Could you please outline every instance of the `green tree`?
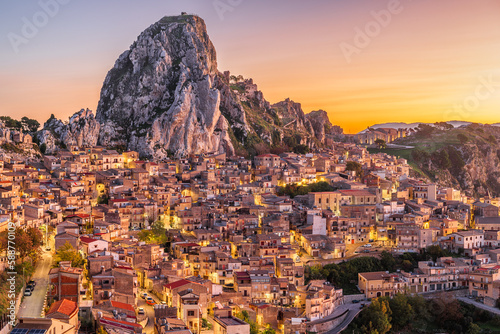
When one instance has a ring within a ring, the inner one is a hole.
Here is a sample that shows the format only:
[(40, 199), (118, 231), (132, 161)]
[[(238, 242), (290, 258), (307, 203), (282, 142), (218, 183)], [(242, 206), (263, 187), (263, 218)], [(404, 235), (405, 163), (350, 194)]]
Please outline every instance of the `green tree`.
[(451, 301), (447, 301), (442, 299), (433, 299), (431, 303), (435, 305), (430, 308), (434, 310), (440, 310), (435, 315), (435, 321), (441, 326), (452, 323), (457, 323), (461, 322), (464, 316), (461, 311), (461, 307), (459, 302), (455, 299)]
[(442, 249), (440, 246), (436, 245), (431, 245), (426, 249), (426, 253), (430, 255), (430, 256), (434, 262), (438, 259), (437, 258), (445, 256), (449, 256), (452, 255), (448, 252)]
[(212, 324), (205, 318), (202, 318), (202, 328), (207, 328), (205, 329), (210, 330), (212, 328)]
[(468, 142), (469, 138), (465, 135), (461, 133), (460, 133), (457, 135), (457, 139), (461, 142), (459, 143), (464, 144)]
[(454, 128), (455, 127), (451, 124), (449, 124), (445, 122), (435, 122), (434, 125), (439, 128), (443, 130), (450, 130)]
[(419, 125), (416, 130), (416, 136), (421, 137), (427, 138), (431, 136), (434, 132), (436, 129), (432, 126), (425, 124), (419, 124)]
[(10, 118), (12, 117), (6, 116), (0, 116), (0, 121), (1, 119), (4, 123), (6, 127), (11, 128), (18, 130), (20, 130), (22, 129), (22, 125), (20, 121)]
[(412, 307), (408, 302), (408, 298), (405, 294), (398, 293), (389, 301), (389, 305), (392, 312), (392, 323), (396, 329), (401, 329), (409, 325), (415, 314)]
[(254, 322), (249, 319), (249, 315), (247, 311), (245, 310), (244, 310), (237, 314), (236, 313), (236, 317), (246, 322), (250, 325), (250, 334), (259, 334), (259, 328), (256, 322)]
[(413, 265), (411, 261), (405, 259), (404, 261), (403, 259), (402, 266), (403, 270), (407, 271), (411, 271), (413, 269)]
[(97, 329), (96, 333), (99, 334), (108, 334), (108, 333), (104, 328), (103, 326), (99, 325), (99, 327)]
[(363, 172), (361, 164), (357, 162), (353, 161), (347, 161), (346, 166), (346, 171), (352, 171), (356, 172), (356, 176), (358, 177), (362, 177), (363, 176)]
[(386, 142), (382, 139), (377, 139), (376, 141), (375, 139), (375, 144), (377, 145), (379, 149), (386, 149), (387, 147), (387, 146)]
[(386, 251), (383, 251), (381, 254), (381, 263), (383, 267), (384, 270), (389, 271), (391, 272), (395, 270), (396, 262), (395, 258), (392, 255), (392, 254)]
[(21, 122), (23, 129), (24, 129), (28, 132), (29, 132), (33, 133), (37, 131), (40, 126), (40, 124), (37, 120), (33, 119), (31, 119), (25, 116), (21, 118)]
[(26, 233), (31, 241), (31, 250), (29, 250), (28, 254), (31, 258), (35, 258), (37, 259), (40, 255), (41, 248), (43, 245), (43, 235), (39, 228), (29, 227), (26, 231)]
[(250, 321), (249, 326), (250, 324), (250, 334), (259, 334), (259, 328), (256, 322)]
[(413, 296), (409, 296), (408, 298), (408, 302), (411, 306), (413, 311), (414, 311), (416, 316), (420, 320), (424, 322), (428, 322), (431, 317), (429, 310), (428, 304), (424, 297), (421, 295), (417, 295)]
[[(27, 256), (37, 259), (40, 253), (40, 248), (43, 243), (43, 237), (40, 231), (36, 228), (30, 227), (26, 231), (20, 228), (18, 228), (14, 231), (16, 251), (18, 252), (20, 261), (24, 261)], [(0, 234), (0, 249), (5, 250), (7, 249), (8, 241), (8, 235), (6, 230)]]
[(97, 200), (97, 204), (106, 204), (107, 206), (109, 199), (110, 198), (106, 195), (101, 195), (103, 196), (98, 196)]
[(462, 157), (460, 152), (452, 146), (447, 146), (447, 150), (451, 165), (450, 172), (451, 172), (456, 175), (458, 175), (462, 172), (464, 167), (465, 167), (465, 163)]
[(54, 266), (57, 267), (61, 261), (71, 261), (71, 266), (78, 268), (84, 268), (85, 261), (81, 254), (67, 241), (63, 246), (57, 249), (56, 253), (54, 257)]
[(443, 149), (442, 150), (433, 152), (431, 155), (431, 159), (432, 163), (436, 165), (439, 168), (444, 169), (448, 169), (452, 166), (451, 163), (447, 150)]
[(481, 327), (478, 325), (474, 323), (471, 323), (469, 326), (468, 330), (467, 330), (466, 334), (480, 334), (481, 332)]
[(310, 150), (308, 146), (303, 144), (300, 144), (293, 147), (293, 152), (299, 154), (304, 154), (309, 153)]
[(167, 241), (167, 231), (162, 221), (158, 220), (151, 225), (151, 229), (144, 229), (139, 232), (138, 236), (139, 240), (143, 241), (149, 244), (151, 243), (160, 244), (165, 244)]
[(276, 334), (276, 330), (273, 329), (270, 325), (271, 324), (267, 324), (265, 329), (260, 333), (263, 334)]
[(392, 328), (391, 321), (391, 310), (387, 298), (380, 297), (373, 300), (369, 307), (361, 313), (359, 319), (359, 323), (363, 324), (361, 328), (364, 333), (373, 333), (384, 334), (389, 332)]
[(411, 156), (414, 161), (419, 162), (423, 162), (427, 161), (430, 157), (430, 155), (428, 152), (418, 148), (414, 148), (416, 149), (412, 150)]

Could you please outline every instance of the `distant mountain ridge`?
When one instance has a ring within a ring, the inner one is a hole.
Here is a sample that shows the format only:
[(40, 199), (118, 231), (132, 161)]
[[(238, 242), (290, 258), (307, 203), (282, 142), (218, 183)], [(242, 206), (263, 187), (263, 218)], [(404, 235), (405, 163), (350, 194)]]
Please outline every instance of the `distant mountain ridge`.
[[(432, 125), (430, 126), (434, 125), (433, 123), (417, 122), (413, 123), (397, 122), (390, 122), (392, 123), (387, 123), (375, 124), (369, 127), (369, 128), (376, 129), (381, 128), (404, 129), (415, 129), (421, 124)], [(448, 121), (444, 123), (446, 123), (454, 126), (455, 128), (472, 124), (474, 122), (462, 121)], [(363, 130), (358, 133), (363, 133), (367, 131), (367, 129)], [(493, 125), (500, 126), (500, 122), (496, 124), (491, 124)]]

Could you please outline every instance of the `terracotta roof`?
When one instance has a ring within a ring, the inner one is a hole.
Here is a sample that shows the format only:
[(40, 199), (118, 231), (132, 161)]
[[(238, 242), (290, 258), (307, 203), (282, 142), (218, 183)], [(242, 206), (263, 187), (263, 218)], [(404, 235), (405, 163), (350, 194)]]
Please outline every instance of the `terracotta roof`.
[(87, 243), (89, 243), (97, 241), (99, 239), (95, 239), (87, 237), (81, 236), (80, 239), (81, 242), (89, 244)]
[(169, 289), (173, 289), (179, 287), (180, 287), (186, 284), (193, 283), (193, 282), (183, 279), (180, 280), (172, 283), (166, 284), (163, 286)]
[(66, 315), (70, 317), (74, 315), (74, 314), (78, 312), (78, 306), (76, 302), (67, 299), (63, 299), (61, 300), (56, 302), (52, 305), (47, 313), (47, 315), (58, 313)]
[(132, 305), (129, 304), (116, 301), (111, 301), (111, 303), (112, 307), (127, 310), (132, 312), (136, 312), (135, 311)]

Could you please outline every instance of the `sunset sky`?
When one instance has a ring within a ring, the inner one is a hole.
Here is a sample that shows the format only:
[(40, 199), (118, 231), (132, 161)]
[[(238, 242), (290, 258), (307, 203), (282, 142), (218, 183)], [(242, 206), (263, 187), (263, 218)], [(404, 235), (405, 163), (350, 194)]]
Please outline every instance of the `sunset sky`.
[[(306, 113), (319, 109), (326, 110), (332, 123), (342, 126), (347, 133), (355, 133), (374, 123), (461, 120), (489, 123), (500, 122), (500, 1), (496, 0), (269, 0), (153, 0), (143, 1), (121, 0), (58, 0), (58, 9), (53, 6), (56, 0), (2, 1), (0, 5), (0, 115), (7, 115), (18, 119), (24, 116), (35, 118), (42, 123), (52, 114), (64, 120), (82, 108), (96, 109), (103, 80), (119, 55), (126, 50), (143, 30), (165, 15), (177, 15), (184, 11), (198, 15), (205, 20), (209, 34), (217, 50), (219, 70), (230, 70), (232, 74), (253, 78), (267, 100), (273, 103), (289, 98), (301, 104)], [(27, 31), (25, 25), (39, 23), (38, 31)], [(43, 7), (49, 8), (50, 15), (44, 14)]]

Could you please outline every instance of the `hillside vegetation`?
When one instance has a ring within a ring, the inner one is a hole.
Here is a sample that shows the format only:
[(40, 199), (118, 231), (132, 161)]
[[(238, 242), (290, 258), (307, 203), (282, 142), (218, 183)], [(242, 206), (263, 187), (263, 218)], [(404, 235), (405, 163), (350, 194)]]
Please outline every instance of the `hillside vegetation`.
[(401, 149), (389, 147), (385, 149), (369, 149), (372, 153), (383, 152), (407, 159), (410, 165), (422, 176), (443, 185), (455, 187), (463, 190), (470, 195), (485, 195), (489, 193), (493, 196), (500, 196), (500, 128), (495, 126), (473, 124), (466, 126), (452, 129), (441, 127), (433, 127), (426, 125), (420, 126), (417, 132), (405, 138), (399, 139), (393, 143), (414, 147)]

